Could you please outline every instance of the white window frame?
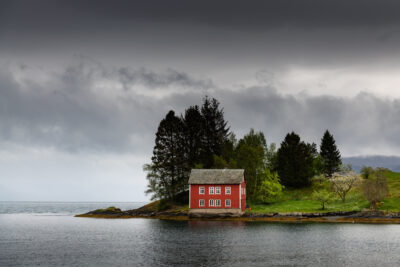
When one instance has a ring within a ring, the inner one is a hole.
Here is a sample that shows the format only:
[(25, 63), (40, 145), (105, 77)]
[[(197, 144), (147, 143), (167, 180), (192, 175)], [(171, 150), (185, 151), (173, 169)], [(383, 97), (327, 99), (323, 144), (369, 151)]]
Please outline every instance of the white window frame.
[(214, 187), (209, 187), (209, 195), (214, 195)]
[(220, 187), (215, 187), (215, 193), (216, 195), (220, 195), (221, 193), (221, 187), (219, 186)]
[(216, 207), (220, 207), (221, 205), (221, 200), (220, 199), (216, 199), (215, 201), (215, 205)]
[(204, 207), (205, 206), (205, 202), (204, 199), (199, 199), (199, 207)]
[[(225, 206), (227, 207), (231, 207), (231, 200), (229, 199), (225, 199)], [(229, 200), (229, 204), (228, 206), (228, 202)]]
[(209, 199), (209, 207), (214, 207), (215, 203), (214, 205), (214, 199)]
[(232, 187), (228, 186), (226, 187), (225, 188), (225, 194), (227, 195), (231, 195), (231, 188)]
[(202, 186), (200, 187), (199, 188), (199, 195), (204, 195), (205, 193), (205, 188), (206, 187)]

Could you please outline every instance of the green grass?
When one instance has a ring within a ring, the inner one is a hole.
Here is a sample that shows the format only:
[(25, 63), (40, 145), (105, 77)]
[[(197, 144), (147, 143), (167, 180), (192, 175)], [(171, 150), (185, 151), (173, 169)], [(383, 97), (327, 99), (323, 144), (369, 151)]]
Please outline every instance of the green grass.
[[(349, 192), (344, 203), (339, 199), (336, 199), (326, 205), (325, 210), (321, 210), (321, 204), (317, 201), (312, 200), (311, 196), (313, 191), (323, 188), (329, 189), (329, 183), (325, 182), (321, 184), (316, 181), (310, 188), (298, 189), (289, 189), (285, 190), (282, 197), (274, 203), (268, 204), (260, 204), (248, 203), (253, 209), (246, 211), (252, 213), (272, 213), (277, 212), (281, 213), (286, 212), (317, 212), (340, 211), (359, 211), (365, 208), (369, 208), (369, 203), (365, 199), (359, 189), (356, 188)], [(400, 173), (388, 171), (386, 173), (389, 189), (389, 196), (379, 205), (378, 209), (387, 211), (400, 212)]]

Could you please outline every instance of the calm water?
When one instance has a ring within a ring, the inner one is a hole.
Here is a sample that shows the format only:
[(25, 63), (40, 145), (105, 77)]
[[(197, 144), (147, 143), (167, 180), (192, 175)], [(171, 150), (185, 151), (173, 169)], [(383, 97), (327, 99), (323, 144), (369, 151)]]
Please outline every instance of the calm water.
[(324, 224), (286, 224), (202, 221), (203, 222), (179, 222), (143, 219), (106, 220), (102, 219), (74, 218), (72, 214), (84, 212), (93, 208), (106, 207), (112, 205), (125, 208), (136, 208), (140, 203), (25, 203), (0, 202), (0, 266), (38, 265), (51, 266), (158, 266), (167, 265), (254, 266), (279, 265), (326, 266), (400, 266), (400, 225)]

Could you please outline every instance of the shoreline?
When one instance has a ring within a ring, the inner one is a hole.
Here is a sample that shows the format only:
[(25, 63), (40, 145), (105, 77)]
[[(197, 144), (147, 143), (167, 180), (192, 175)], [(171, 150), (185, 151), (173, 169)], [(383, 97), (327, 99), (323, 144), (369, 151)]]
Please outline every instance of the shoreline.
[(146, 219), (153, 219), (177, 221), (233, 221), (256, 222), (271, 222), (294, 223), (360, 223), (383, 224), (400, 224), (400, 213), (385, 213), (382, 211), (363, 211), (337, 212), (315, 213), (274, 213), (267, 214), (251, 213), (247, 213), (239, 217), (221, 217), (217, 216), (197, 217), (190, 217), (187, 212), (181, 211), (150, 212), (142, 208), (134, 210), (122, 211), (118, 209), (108, 210), (97, 210), (82, 214), (75, 215), (75, 217), (85, 218), (106, 219), (133, 219), (137, 218)]

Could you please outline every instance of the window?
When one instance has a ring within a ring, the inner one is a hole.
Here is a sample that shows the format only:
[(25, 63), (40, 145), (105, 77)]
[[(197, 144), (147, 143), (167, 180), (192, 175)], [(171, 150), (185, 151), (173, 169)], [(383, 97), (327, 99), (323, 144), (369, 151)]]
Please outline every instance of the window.
[(218, 199), (216, 200), (215, 201), (215, 206), (217, 207), (221, 206), (221, 201), (222, 200)]
[(212, 195), (214, 194), (214, 187), (209, 187), (209, 194)]
[(225, 187), (225, 193), (226, 195), (230, 195), (231, 193), (231, 187)]
[(212, 207), (214, 206), (214, 201), (215, 200), (211, 199), (209, 201), (209, 206)]
[(199, 201), (199, 205), (200, 207), (204, 207), (205, 202), (204, 199), (200, 199)]
[(205, 188), (203, 187), (199, 187), (199, 194), (205, 194)]
[(231, 205), (231, 200), (230, 199), (226, 199), (225, 202), (225, 206), (230, 207)]
[(215, 187), (215, 194), (221, 194), (221, 187)]

